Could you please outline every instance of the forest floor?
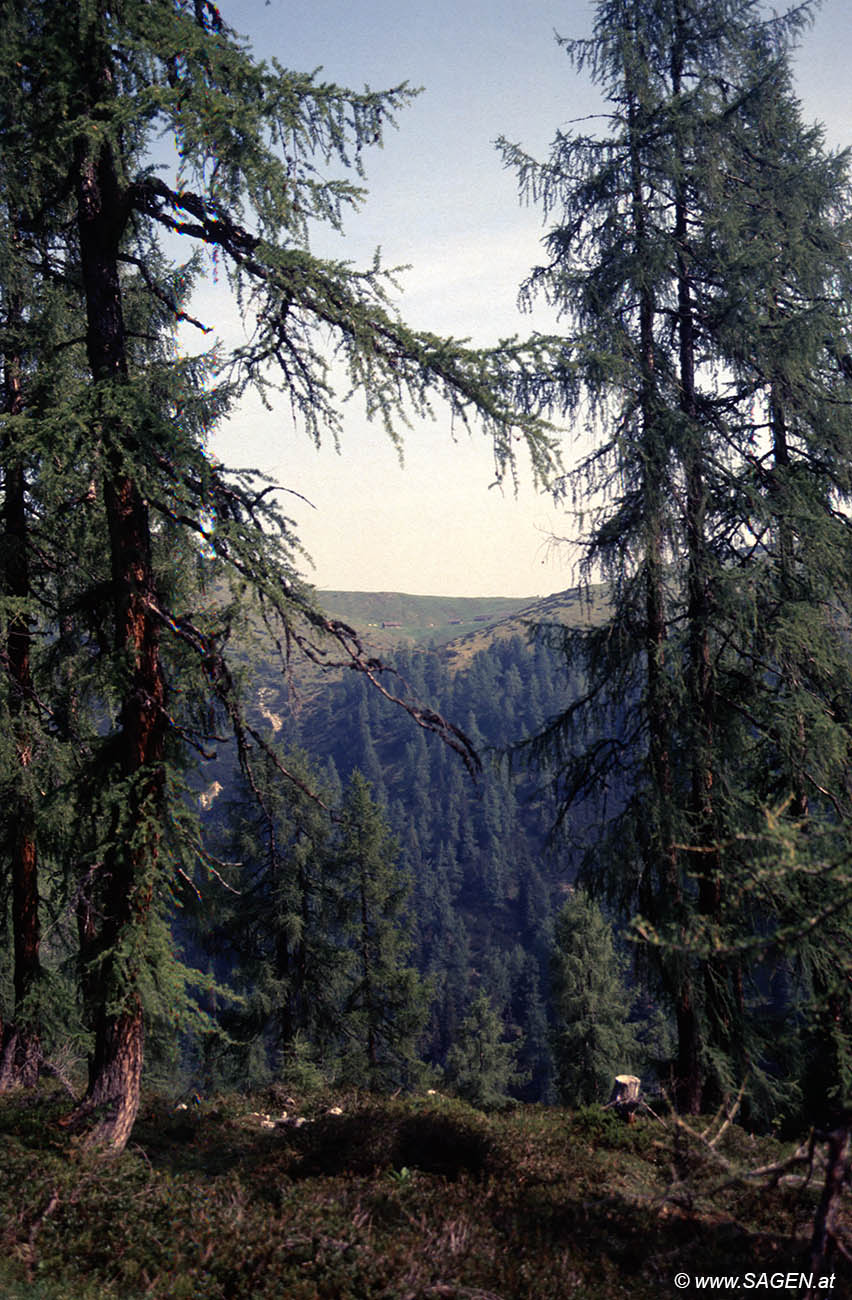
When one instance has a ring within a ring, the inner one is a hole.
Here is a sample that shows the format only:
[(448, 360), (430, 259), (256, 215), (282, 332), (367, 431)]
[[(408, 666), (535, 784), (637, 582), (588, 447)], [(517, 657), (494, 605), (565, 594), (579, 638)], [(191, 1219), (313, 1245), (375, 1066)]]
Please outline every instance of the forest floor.
[[(597, 1107), (577, 1112), (523, 1105), (490, 1117), (438, 1095), (381, 1100), (362, 1095), (315, 1100), (297, 1125), (292, 1100), (279, 1089), (254, 1097), (217, 1097), (180, 1109), (162, 1098), (147, 1095), (126, 1153), (110, 1160), (84, 1153), (55, 1123), (69, 1104), (64, 1094), (46, 1088), (0, 1097), (0, 1295), (5, 1300), (476, 1300), (654, 1300), (675, 1295), (804, 1295), (800, 1282), (823, 1177), (817, 1160), (786, 1166), (795, 1145), (749, 1135), (733, 1124), (692, 1120), (688, 1131), (672, 1120), (646, 1116), (629, 1126)], [(820, 1296), (852, 1297), (852, 1266), (840, 1256), (827, 1265)], [(845, 1231), (852, 1225), (849, 1205), (840, 1209)]]

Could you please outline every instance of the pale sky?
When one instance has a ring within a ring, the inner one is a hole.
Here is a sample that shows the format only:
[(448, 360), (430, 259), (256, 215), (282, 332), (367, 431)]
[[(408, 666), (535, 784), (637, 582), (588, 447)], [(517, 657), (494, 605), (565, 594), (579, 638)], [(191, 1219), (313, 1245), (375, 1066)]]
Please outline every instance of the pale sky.
[[(518, 204), (515, 176), (504, 169), (492, 141), (503, 134), (543, 160), (556, 129), (599, 108), (596, 91), (574, 73), (552, 35), (587, 36), (595, 9), (591, 1), (420, 0), (221, 0), (225, 20), (248, 37), (258, 57), (275, 57), (286, 67), (305, 72), (322, 65), (324, 78), (355, 89), (384, 89), (404, 81), (426, 89), (401, 115), (383, 150), (365, 154), (369, 201), (348, 221), (345, 241), (316, 249), (365, 266), (379, 245), (386, 265), (411, 264), (398, 305), (408, 324), (484, 344), (553, 325), (547, 315), (521, 316), (515, 302), (519, 284), (540, 255), (541, 214)], [(536, 596), (573, 585), (572, 548), (548, 546), (549, 535), (572, 536), (576, 526), (545, 496), (535, 495), (523, 460), (520, 491), (493, 488), (493, 465), (486, 438), (476, 431), (453, 442), (448, 416), (404, 432), (404, 468), (379, 426), (370, 426), (351, 403), (339, 456), (330, 443), (318, 451), (293, 423), (284, 399), (272, 414), (249, 401), (214, 437), (211, 449), (227, 464), (256, 466), (312, 503), (288, 497), (285, 505), (314, 564), (304, 574), (320, 588), (456, 595)], [(815, 26), (805, 39), (795, 65), (805, 118), (824, 122), (832, 147), (852, 143), (852, 109), (848, 88), (852, 9), (847, 0), (826, 0)], [(223, 338), (233, 337), (237, 325), (223, 302), (202, 291), (196, 306), (209, 302)], [(565, 430), (563, 455), (570, 462), (575, 438)]]

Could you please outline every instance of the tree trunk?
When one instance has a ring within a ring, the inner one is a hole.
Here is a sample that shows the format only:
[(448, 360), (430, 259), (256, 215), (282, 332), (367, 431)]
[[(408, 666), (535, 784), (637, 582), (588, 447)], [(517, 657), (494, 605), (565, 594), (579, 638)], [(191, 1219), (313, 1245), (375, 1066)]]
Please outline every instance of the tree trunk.
[(0, 1094), (16, 1086), (33, 1087), (37, 1083), (42, 1054), (37, 1016), (27, 1000), (34, 991), (40, 974), (39, 951), (40, 928), (38, 914), (37, 861), (31, 823), (24, 810), (19, 820), (18, 831), (13, 851), (13, 880), (12, 905), (14, 936), (14, 960), (15, 1018), (4, 1025), (0, 1047)]
[[(791, 465), (787, 433), (786, 386), (781, 378), (774, 377), (769, 394), (769, 418), (772, 441), (772, 463), (769, 498), (774, 507), (780, 599), (783, 606), (796, 600), (794, 576), (795, 545), (794, 532), (790, 517), (790, 504), (785, 499)], [(793, 796), (789, 814), (794, 821), (802, 821), (808, 815), (808, 798), (804, 775), (807, 740), (803, 713), (796, 711), (796, 744), (789, 747), (792, 760), (790, 776)], [(780, 667), (784, 688), (793, 694), (801, 689), (800, 670), (792, 654), (781, 652)], [(770, 320), (776, 321), (778, 314), (776, 297), (773, 293), (770, 305)]]
[(72, 1127), (86, 1127), (85, 1145), (116, 1153), (123, 1150), (130, 1136), (138, 1110), (142, 1072), (144, 1035), (142, 1007), (137, 993), (130, 998), (131, 1010), (118, 1014), (110, 1014), (103, 1005), (96, 1029), (96, 1048), (90, 1067), (90, 1083), (85, 1097), (66, 1122)]
[[(11, 866), (15, 1012), (13, 1020), (4, 1025), (0, 1045), (0, 1093), (16, 1086), (32, 1087), (37, 1083), (41, 1053), (37, 1013), (31, 1003), (40, 975), (40, 932), (37, 853), (35, 835), (35, 810), (27, 786), (27, 772), (33, 757), (30, 711), (32, 698), (31, 635), (27, 614), (20, 612), (10, 615), (6, 633), (9, 714), (20, 776), (18, 789), (7, 807), (8, 829), (7, 852)], [(30, 598), (30, 584), (26, 505), (26, 482), (24, 464), (19, 458), (9, 465), (6, 475), (4, 509), (4, 576), (7, 595), (24, 602)], [(20, 356), (6, 355), (4, 369), (4, 410), (13, 417), (23, 410)], [(12, 293), (9, 314), (20, 319), (20, 300)]]
[(365, 870), (362, 862), (360, 870), (361, 946), (364, 1006), (367, 1018), (367, 1055), (372, 1080), (378, 1064), (373, 979), (370, 945), (370, 931), (367, 895), (368, 884)]
[[(644, 448), (644, 509), (646, 518), (645, 573), (645, 642), (649, 775), (655, 803), (655, 823), (648, 862), (644, 867), (646, 899), (639, 902), (654, 916), (663, 908), (678, 909), (682, 898), (678, 852), (672, 827), (671, 694), (666, 667), (667, 626), (664, 592), (664, 509), (661, 486), (668, 458), (668, 448), (662, 425), (655, 361), (654, 324), (657, 308), (651, 286), (643, 281), (639, 287), (639, 317), (641, 372), (640, 407)], [(690, 977), (681, 961), (662, 971), (663, 981), (676, 1006), (678, 1042), (676, 1097), (678, 1108), (691, 1113), (700, 1109), (699, 1030)], [(649, 261), (640, 143), (639, 98), (631, 93), (628, 105), (630, 140), (632, 204), (637, 264), (642, 267)], [(652, 876), (659, 871), (654, 898)]]
[[(104, 496), (109, 536), (116, 658), (129, 663), (109, 781), (124, 792), (124, 806), (113, 812), (103, 859), (91, 884), (90, 898), (101, 923), (82, 927), (82, 957), (92, 1000), (95, 1040), (87, 1094), (68, 1122), (82, 1124), (99, 1115), (86, 1140), (95, 1145), (119, 1152), (127, 1142), (138, 1107), (143, 1053), (143, 1015), (138, 987), (159, 847), (159, 821), (164, 784), (165, 692), (159, 652), (159, 630), (151, 607), (156, 603), (148, 509), (128, 469), (138, 445), (132, 431), (114, 413), (113, 392), (129, 380), (118, 254), (129, 211), (109, 141), (95, 148), (85, 137), (77, 143), (75, 157), (77, 220), (87, 315), (87, 355), (94, 385), (102, 385), (107, 406), (101, 428), (105, 468)], [(91, 102), (111, 92), (112, 78), (108, 53), (95, 32), (88, 50)]]
[[(685, 531), (687, 566), (687, 665), (686, 676), (692, 771), (690, 800), (693, 871), (698, 882), (698, 912), (711, 921), (719, 917), (722, 901), (722, 880), (714, 800), (715, 758), (714, 746), (715, 686), (711, 662), (710, 634), (713, 615), (712, 578), (706, 531), (707, 502), (704, 432), (699, 421), (696, 388), (696, 330), (693, 281), (690, 263), (688, 208), (685, 178), (696, 163), (682, 129), (675, 125), (675, 147), (679, 165), (675, 193), (673, 237), (676, 251), (677, 319), (679, 354), (679, 408), (682, 416), (681, 455), (685, 486)], [(678, 1025), (686, 1037), (679, 1049), (679, 1108), (692, 1115), (701, 1112), (705, 1082), (701, 1059), (701, 1031), (691, 994), (678, 1009)], [(706, 1033), (727, 1044), (730, 1034), (723, 991), (730, 975), (722, 963), (705, 960), (696, 975), (704, 989)], [(671, 62), (672, 92), (676, 103), (681, 97), (686, 41), (686, 21), (681, 7), (677, 4)]]
[(676, 1019), (678, 1039), (675, 1085), (675, 1102), (678, 1111), (683, 1114), (697, 1115), (701, 1112), (702, 1096), (700, 1038), (697, 1013), (694, 1005), (691, 982), (685, 975), (681, 983), (680, 995), (676, 1007)]

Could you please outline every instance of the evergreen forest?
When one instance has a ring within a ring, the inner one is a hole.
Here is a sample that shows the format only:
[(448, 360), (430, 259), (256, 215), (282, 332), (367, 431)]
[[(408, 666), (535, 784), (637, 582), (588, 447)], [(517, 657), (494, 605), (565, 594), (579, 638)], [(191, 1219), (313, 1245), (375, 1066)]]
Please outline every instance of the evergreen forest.
[[(548, 785), (532, 774), (525, 758), (512, 767), (504, 758), (517, 742), (541, 727), (560, 699), (569, 699), (559, 656), (546, 646), (533, 647), (518, 632), (499, 638), (451, 672), (453, 643), (434, 649), (397, 649), (393, 665), (413, 696), (444, 717), (458, 719), (484, 767), (475, 781), (449, 746), (413, 727), (410, 718), (353, 674), (325, 684), (288, 714), (286, 693), (263, 677), (254, 683), (266, 709), (312, 769), (298, 768), (305, 786), (322, 792), (330, 808), (345, 808), (362, 781), (372, 811), (385, 828), (385, 846), (371, 867), (377, 912), (371, 927), (391, 924), (405, 942), (403, 967), (417, 974), (410, 1011), (420, 1004), (418, 1032), (405, 1052), (402, 1028), (385, 1083), (397, 1086), (411, 1082), (415, 1062), (441, 1071), (458, 1040), (470, 1000), (482, 992), (497, 1015), (495, 1039), (513, 1044), (524, 1086), (510, 1095), (555, 1101), (549, 1040), (549, 974), (554, 916), (573, 885), (577, 855), (551, 849), (550, 835), (557, 809)], [(349, 949), (357, 950), (360, 910), (351, 911), (353, 888), (330, 829), (304, 790), (291, 791), (276, 809), (277, 862), (272, 873), (270, 839), (236, 767), (223, 766), (209, 787), (208, 837), (221, 845), (220, 857), (243, 864), (228, 882), (239, 894), (220, 887), (213, 897), (222, 912), (211, 925), (211, 897), (192, 908), (197, 963), (226, 985), (236, 980), (247, 1005), (221, 1012), (232, 1036), (252, 1040), (260, 1069), (272, 1070), (276, 1055), (301, 1036), (328, 1068), (354, 1031), (345, 1014), (357, 976)], [(320, 1028), (321, 1009), (329, 997), (336, 964), (342, 982)], [(591, 1096), (603, 1101), (612, 1081), (605, 1066)], [(236, 1029), (243, 1020), (267, 1031), (263, 1043)], [(397, 985), (399, 972), (392, 963), (380, 980)], [(285, 1020), (266, 1021), (262, 1007), (283, 1013)], [(302, 837), (304, 851), (294, 855), (293, 844)]]
[[(210, 1218), (262, 1204), (286, 1223), (298, 1179), (380, 1177), (371, 1206), (337, 1226), (333, 1200), (316, 1204), (323, 1228), (284, 1238), (268, 1281), (216, 1260), (216, 1231), (173, 1247), (183, 1271), (125, 1243), (110, 1294), (494, 1299), (531, 1294), (610, 1296), (641, 1262), (634, 1210), (667, 1261), (669, 1212), (702, 1226), (710, 1259), (724, 1259), (724, 1216), (746, 1216), (749, 1244), (776, 1232), (741, 1189), (776, 1192), (791, 1227), (771, 1248), (803, 1264), (801, 1295), (827, 1295), (852, 1246), (844, 1192), (852, 1176), (852, 199), (848, 152), (830, 149), (797, 98), (792, 61), (817, 0), (775, 13), (758, 0), (596, 0), (589, 35), (557, 38), (568, 75), (585, 77), (607, 111), (556, 133), (543, 162), (503, 136), (497, 152), (546, 231), (518, 303), (548, 305), (557, 328), (480, 347), (409, 326), (398, 313), (393, 273), (315, 254), (317, 230), (342, 231), (364, 196), (370, 149), (404, 119), (412, 88), (355, 91), (255, 54), (212, 0), (11, 0), (0, 7), (0, 902), (0, 1122), (13, 1170), (38, 1146), (40, 1203), (9, 1219), (10, 1282), (28, 1288), (62, 1256), (62, 1226), (88, 1213), (91, 1182), (121, 1203), (137, 1175), (168, 1219), (167, 1176), (210, 1178)], [(572, 522), (580, 586), (537, 603), (482, 600), (468, 627), (448, 600), (314, 590), (282, 489), (259, 472), (221, 463), (209, 442), (249, 394), (280, 411), (287, 435), (343, 446), (355, 406), (399, 447), (422, 416), (486, 439), (499, 483), (527, 473)], [(419, 1224), (451, 1185), (480, 1215), (459, 1240), (495, 1231), (480, 1256), (452, 1246), (454, 1281), (370, 1254), (372, 1222)], [(245, 324), (239, 344), (218, 346), (193, 294), (215, 274)], [(603, 1274), (562, 1246), (553, 1194), (590, 1228)], [(556, 1138), (566, 1124), (590, 1162), (565, 1175)], [(609, 1101), (615, 1076), (642, 1080), (636, 1106)], [(630, 1293), (659, 1295), (660, 1263)], [(541, 1245), (513, 1264), (512, 1235)], [(621, 1153), (623, 1168), (596, 1163), (598, 1150)], [(608, 1211), (590, 1189), (612, 1177)]]

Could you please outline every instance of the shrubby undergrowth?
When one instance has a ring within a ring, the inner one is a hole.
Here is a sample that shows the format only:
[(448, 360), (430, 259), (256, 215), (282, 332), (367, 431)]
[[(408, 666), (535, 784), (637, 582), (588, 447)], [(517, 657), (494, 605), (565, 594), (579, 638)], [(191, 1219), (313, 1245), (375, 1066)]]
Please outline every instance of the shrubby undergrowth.
[[(598, 1106), (576, 1112), (530, 1105), (489, 1115), (438, 1094), (383, 1099), (365, 1094), (284, 1098), (275, 1090), (253, 1097), (228, 1094), (187, 1103), (185, 1111), (159, 1095), (146, 1095), (127, 1151), (112, 1159), (95, 1158), (67, 1135), (57, 1137), (56, 1118), (67, 1102), (56, 1089), (0, 1098), (0, 1133), (6, 1177), (0, 1187), (0, 1290), (10, 1300), (280, 1300), (435, 1300), (528, 1300), (532, 1296), (651, 1300), (669, 1292), (675, 1272), (715, 1274), (799, 1270), (805, 1258), (820, 1179), (815, 1173), (808, 1185), (782, 1177), (773, 1188), (719, 1178), (721, 1159), (741, 1169), (779, 1163), (792, 1149), (728, 1125), (718, 1154), (673, 1122), (646, 1116), (629, 1127)], [(852, 1282), (848, 1262), (837, 1260), (835, 1295)]]

